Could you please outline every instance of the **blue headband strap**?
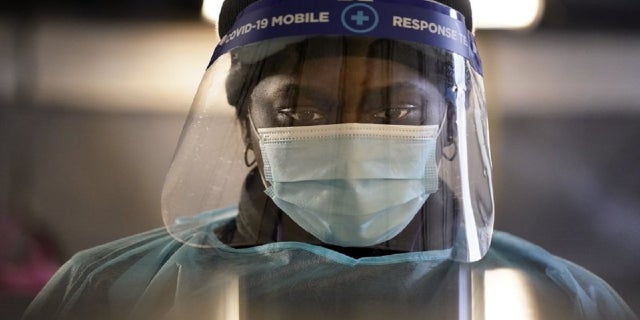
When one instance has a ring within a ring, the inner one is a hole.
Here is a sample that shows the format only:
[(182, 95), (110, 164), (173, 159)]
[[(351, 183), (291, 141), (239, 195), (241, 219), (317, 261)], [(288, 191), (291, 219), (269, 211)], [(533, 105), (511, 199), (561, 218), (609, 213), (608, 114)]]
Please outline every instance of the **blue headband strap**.
[(469, 60), (476, 71), (482, 74), (481, 64), (473, 35), (466, 28), (463, 16), (455, 10), (435, 2), (424, 0), (358, 0), (262, 0), (250, 5), (238, 16), (234, 25), (221, 40), (214, 52), (209, 65), (222, 55), (235, 48), (257, 42), (277, 38), (297, 36), (339, 35), (346, 36), (363, 36), (415, 42), (447, 50), (460, 55)]

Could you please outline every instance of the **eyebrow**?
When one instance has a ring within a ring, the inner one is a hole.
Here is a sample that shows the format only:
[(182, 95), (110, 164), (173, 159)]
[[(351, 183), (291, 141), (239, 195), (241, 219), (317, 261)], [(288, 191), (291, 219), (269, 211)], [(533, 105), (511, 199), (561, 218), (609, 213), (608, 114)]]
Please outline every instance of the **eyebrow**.
[[(297, 100), (301, 97), (317, 103), (316, 107), (324, 107), (324, 109), (334, 109), (341, 104), (338, 98), (333, 95), (313, 86), (301, 85), (293, 80), (275, 90), (274, 95), (285, 99), (290, 98), (293, 93), (293, 99)], [(404, 81), (392, 83), (388, 85), (372, 87), (363, 92), (363, 96), (380, 97), (391, 91), (406, 90), (415, 90), (425, 101), (431, 101), (433, 96), (427, 87), (430, 83), (428, 80), (422, 80), (417, 83), (414, 81)]]
[(326, 106), (328, 108), (334, 108), (339, 104), (337, 100), (333, 98), (331, 94), (310, 86), (305, 86), (298, 84), (293, 81), (276, 90), (276, 94), (282, 94), (286, 96), (293, 93), (295, 98), (302, 97), (315, 101), (320, 102), (319, 107)]
[[(415, 89), (426, 96), (430, 93), (426, 88), (428, 84), (430, 84), (428, 80), (421, 80), (419, 85), (414, 80), (413, 82), (409, 81), (395, 82), (388, 85), (377, 86), (369, 88), (364, 92), (377, 91), (391, 90), (410, 89)], [(302, 93), (313, 98), (320, 98), (325, 97), (330, 95), (311, 86), (303, 86), (296, 83), (290, 83), (282, 88), (282, 91), (295, 90), (300, 93)]]

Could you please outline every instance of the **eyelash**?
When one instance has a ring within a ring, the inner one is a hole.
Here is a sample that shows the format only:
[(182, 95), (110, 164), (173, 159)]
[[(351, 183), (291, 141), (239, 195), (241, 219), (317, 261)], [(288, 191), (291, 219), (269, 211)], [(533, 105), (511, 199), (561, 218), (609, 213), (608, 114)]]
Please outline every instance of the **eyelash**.
[[(310, 107), (298, 107), (296, 108), (290, 107), (279, 108), (278, 113), (286, 116), (287, 117), (296, 121), (307, 122), (317, 122), (321, 120), (325, 119), (325, 117), (321, 112), (317, 112), (316, 108)], [(310, 114), (308, 113), (312, 113), (313, 118), (309, 119), (305, 119), (304, 116)], [(295, 109), (301, 110), (299, 111)]]

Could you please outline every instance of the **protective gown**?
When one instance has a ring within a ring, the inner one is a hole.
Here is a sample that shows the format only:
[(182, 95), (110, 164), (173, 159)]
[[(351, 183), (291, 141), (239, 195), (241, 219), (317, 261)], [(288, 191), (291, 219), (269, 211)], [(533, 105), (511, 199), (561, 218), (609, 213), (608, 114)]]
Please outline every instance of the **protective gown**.
[(356, 259), (323, 247), (299, 242), (277, 242), (249, 248), (232, 248), (220, 242), (213, 232), (233, 220), (238, 211), (235, 207), (203, 214), (194, 220), (192, 232), (194, 240), (208, 242), (209, 248), (199, 248), (178, 242), (163, 229), (153, 230), (78, 253), (66, 263), (29, 307), (23, 319), (390, 319), (636, 319), (631, 310), (605, 282), (581, 267), (552, 255), (543, 249), (507, 233), (495, 232), (490, 250), (481, 261), (468, 264), (451, 261), (449, 250), (404, 253)]

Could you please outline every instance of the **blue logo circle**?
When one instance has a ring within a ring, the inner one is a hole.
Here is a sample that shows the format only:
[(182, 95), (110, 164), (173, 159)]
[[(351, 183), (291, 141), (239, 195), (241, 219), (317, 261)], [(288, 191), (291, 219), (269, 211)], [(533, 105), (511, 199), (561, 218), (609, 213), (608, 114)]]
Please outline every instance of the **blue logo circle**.
[(376, 28), (379, 22), (379, 17), (377, 11), (369, 5), (360, 3), (356, 3), (348, 6), (342, 11), (341, 20), (344, 27), (350, 31), (357, 33), (366, 33), (371, 31)]

